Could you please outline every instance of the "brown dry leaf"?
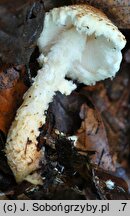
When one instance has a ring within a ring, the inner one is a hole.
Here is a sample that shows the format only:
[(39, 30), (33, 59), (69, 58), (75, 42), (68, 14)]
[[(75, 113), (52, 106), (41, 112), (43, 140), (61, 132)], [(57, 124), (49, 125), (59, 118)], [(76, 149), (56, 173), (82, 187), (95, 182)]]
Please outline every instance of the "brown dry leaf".
[(102, 10), (119, 28), (126, 29), (130, 29), (130, 1), (128, 0), (101, 0), (72, 0), (73, 3), (89, 3), (89, 4), (98, 8)]
[(28, 87), (25, 85), (24, 80), (25, 72), (25, 68), (24, 66), (20, 66), (18, 67), (2, 68), (0, 71), (0, 130), (7, 134), (9, 128), (15, 115), (17, 109), (20, 105), (22, 103), (22, 99), (23, 95), (27, 89)]
[(100, 115), (97, 111), (87, 106), (87, 104), (83, 104), (81, 107), (80, 116), (82, 120), (82, 123), (80, 128), (77, 132), (78, 139), (76, 143), (76, 147), (84, 151), (96, 151), (96, 154), (92, 156), (92, 162), (99, 165), (104, 169), (107, 170), (115, 171), (115, 167), (113, 163), (112, 158), (110, 154), (108, 142), (104, 125)]
[[(96, 188), (98, 194), (101, 200), (129, 200), (130, 198), (130, 196), (128, 192), (128, 185), (126, 181), (121, 178), (120, 178), (109, 173), (104, 171), (104, 170), (97, 168), (98, 169), (93, 169), (92, 173), (93, 177), (93, 181)], [(108, 184), (111, 183), (111, 185)]]

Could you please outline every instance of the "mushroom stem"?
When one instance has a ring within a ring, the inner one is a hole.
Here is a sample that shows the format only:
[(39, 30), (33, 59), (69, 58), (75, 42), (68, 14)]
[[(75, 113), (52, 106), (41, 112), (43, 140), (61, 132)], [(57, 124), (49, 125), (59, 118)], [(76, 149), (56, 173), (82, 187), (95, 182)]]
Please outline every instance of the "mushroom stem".
[(50, 102), (51, 102), (56, 91), (59, 91), (63, 94), (69, 95), (77, 86), (71, 81), (66, 80), (65, 77), (74, 62), (81, 59), (82, 52), (83, 52), (86, 41), (86, 37), (82, 35), (76, 33), (75, 29), (71, 29), (61, 34), (60, 39), (53, 45), (50, 51), (46, 57), (46, 61), (43, 62), (43, 67), (39, 70), (37, 75), (34, 80), (33, 84), (24, 96), (24, 102), (18, 110), (14, 121), (12, 125), (8, 134), (6, 145), (6, 153), (9, 164), (15, 176), (17, 182), (20, 182), (25, 179), (28, 175), (34, 171), (39, 168), (39, 163), (43, 156), (43, 150), (38, 151), (37, 146), (38, 143), (37, 138), (40, 133), (39, 129), (45, 122), (45, 112), (48, 108)]

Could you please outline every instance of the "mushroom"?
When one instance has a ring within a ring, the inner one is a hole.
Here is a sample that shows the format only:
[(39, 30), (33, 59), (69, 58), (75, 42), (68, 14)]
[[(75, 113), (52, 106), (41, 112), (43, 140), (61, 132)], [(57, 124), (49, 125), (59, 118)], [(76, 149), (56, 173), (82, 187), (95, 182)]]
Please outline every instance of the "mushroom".
[[(113, 78), (119, 69), (122, 58), (121, 50), (123, 49), (126, 43), (125, 37), (121, 33), (102, 12), (97, 9), (87, 5), (74, 5), (70, 6), (55, 8), (47, 13), (46, 13), (43, 30), (37, 42), (40, 51), (39, 62), (41, 69), (39, 69), (32, 85), (23, 97), (24, 101), (20, 108), (18, 110), (14, 122), (13, 122), (8, 134), (5, 150), (9, 165), (13, 172), (17, 182), (21, 182), (25, 179), (29, 180), (29, 176), (39, 168), (39, 163), (44, 156), (44, 150), (42, 149), (38, 151), (37, 145), (38, 143), (37, 139), (40, 133), (39, 129), (45, 122), (46, 118), (45, 113), (56, 92), (59, 91), (63, 94), (68, 95), (76, 88), (76, 84), (73, 83), (73, 80), (77, 80), (79, 83), (83, 83), (87, 85), (94, 85), (96, 81), (103, 80), (107, 78)], [(71, 79), (66, 79), (66, 77)]]

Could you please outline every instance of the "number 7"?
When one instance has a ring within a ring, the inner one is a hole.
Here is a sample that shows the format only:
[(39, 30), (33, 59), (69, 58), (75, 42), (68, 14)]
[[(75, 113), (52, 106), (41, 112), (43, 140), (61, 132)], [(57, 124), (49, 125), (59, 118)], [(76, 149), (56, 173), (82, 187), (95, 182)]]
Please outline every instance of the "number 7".
[(123, 206), (122, 211), (124, 211), (127, 204), (128, 203), (121, 203)]

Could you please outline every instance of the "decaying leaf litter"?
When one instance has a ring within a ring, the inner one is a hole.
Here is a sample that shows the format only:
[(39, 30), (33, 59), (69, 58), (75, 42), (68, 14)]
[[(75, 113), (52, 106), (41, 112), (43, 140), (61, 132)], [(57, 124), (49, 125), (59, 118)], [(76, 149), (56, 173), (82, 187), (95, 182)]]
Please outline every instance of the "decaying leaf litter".
[[(77, 199), (129, 199), (128, 195), (129, 175), (127, 172), (129, 168), (129, 144), (128, 139), (129, 123), (127, 119), (129, 119), (129, 94), (128, 90), (129, 82), (129, 65), (124, 58), (120, 72), (113, 81), (109, 80), (99, 83), (93, 87), (79, 85), (77, 90), (73, 92), (70, 96), (64, 96), (57, 92), (54, 101), (50, 105), (47, 115), (47, 123), (40, 129), (41, 133), (39, 140), (39, 148), (44, 146), (46, 159), (43, 162), (41, 171), (43, 176), (46, 176), (44, 184), (40, 187), (32, 185), (26, 182), (21, 183), (21, 185), (17, 185), (14, 180), (13, 176), (7, 164), (3, 151), (1, 151), (1, 158), (2, 161), (0, 169), (1, 180), (0, 185), (7, 199)], [(36, 76), (32, 68), (37, 68), (36, 58), (38, 55), (35, 43), (35, 37), (31, 49), (27, 47), (22, 51), (27, 57), (25, 61), (19, 57), (10, 58), (3, 52), (4, 59), (1, 59), (1, 92), (6, 89), (5, 94), (2, 98), (9, 94), (10, 99), (6, 105), (6, 110), (4, 123), (7, 122), (6, 125), (0, 125), (1, 132), (0, 136), (1, 144), (1, 150), (4, 148), (6, 134), (14, 116), (17, 108), (22, 101), (22, 95), (31, 84), (31, 77)], [(80, 134), (77, 148), (73, 146), (73, 141), (67, 139), (67, 137), (76, 136)], [(105, 182), (110, 179), (116, 183), (114, 190), (110, 190), (106, 186)], [(48, 11), (50, 7), (58, 6), (56, 2), (46, 1), (46, 7)], [(11, 95), (16, 95), (17, 99), (17, 104), (12, 104)], [(124, 51), (125, 56), (129, 47), (129, 43)], [(3, 116), (3, 110), (5, 103), (2, 104), (1, 116)], [(102, 133), (102, 146), (99, 139)], [(116, 176), (124, 177), (125, 181), (118, 178)], [(11, 65), (5, 65), (3, 70), (3, 62)], [(25, 13), (25, 5), (21, 8)], [(28, 45), (29, 36), (25, 40)], [(64, 186), (64, 197), (60, 195), (63, 194), (63, 184)], [(33, 3), (33, 10), (37, 4)], [(125, 36), (129, 35), (128, 29)], [(20, 82), (21, 84), (21, 89), (18, 88)], [(40, 18), (36, 20), (33, 18), (38, 23)], [(13, 77), (10, 75), (13, 70)], [(66, 1), (62, 1), (64, 6)], [(4, 190), (3, 187), (2, 182), (4, 182)], [(10, 49), (7, 45), (6, 49)], [(115, 198), (115, 190), (117, 196)], [(31, 25), (33, 23), (27, 22)], [(20, 46), (22, 50), (23, 45)], [(11, 58), (12, 62), (9, 61)], [(41, 8), (41, 0), (40, 5)]]

